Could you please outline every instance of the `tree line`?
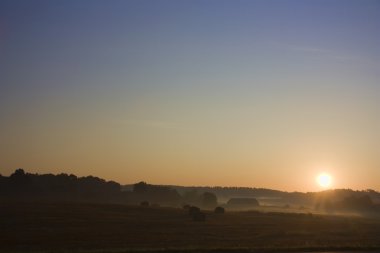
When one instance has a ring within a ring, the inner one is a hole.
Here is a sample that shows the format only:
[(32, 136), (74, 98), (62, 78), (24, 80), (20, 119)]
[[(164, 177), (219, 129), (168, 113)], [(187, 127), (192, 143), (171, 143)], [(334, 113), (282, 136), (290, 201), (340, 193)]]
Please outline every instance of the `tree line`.
[(78, 177), (72, 174), (61, 173), (56, 175), (52, 174), (34, 174), (25, 172), (23, 169), (18, 169), (8, 177), (0, 175), (0, 200), (44, 201), (74, 201), (118, 203), (131, 204), (137, 204), (144, 202), (155, 205), (172, 206), (180, 206), (186, 203), (200, 206), (204, 208), (214, 208), (217, 204), (217, 198), (215, 194), (207, 192), (197, 193), (191, 194), (191, 197), (179, 194), (177, 190), (167, 186), (152, 185), (144, 182), (135, 183), (130, 191), (124, 191), (119, 183), (112, 181), (108, 181), (94, 176)]
[(259, 188), (235, 187), (194, 187), (172, 186), (153, 185), (141, 182), (128, 186), (122, 186), (117, 182), (105, 180), (94, 176), (78, 177), (72, 174), (37, 174), (27, 173), (22, 169), (18, 169), (8, 177), (0, 175), (0, 200), (13, 200), (34, 201), (38, 200), (59, 201), (76, 201), (99, 202), (131, 204), (139, 204), (143, 202), (150, 205), (177, 206), (188, 205), (211, 209), (222, 203), (227, 203), (230, 198), (257, 198), (259, 202), (268, 201), (264, 198), (270, 198), (271, 204), (279, 206), (307, 206), (319, 210), (333, 211), (337, 210), (380, 211), (380, 193), (372, 190), (360, 191), (354, 191), (350, 189), (339, 189), (320, 192), (286, 192), (275, 190)]

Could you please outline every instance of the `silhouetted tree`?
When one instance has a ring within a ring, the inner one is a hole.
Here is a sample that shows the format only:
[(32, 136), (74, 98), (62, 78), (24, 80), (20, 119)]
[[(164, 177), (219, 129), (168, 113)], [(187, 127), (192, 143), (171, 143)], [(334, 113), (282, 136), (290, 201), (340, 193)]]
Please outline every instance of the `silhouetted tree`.
[(25, 173), (23, 169), (20, 168), (16, 170), (15, 171), (14, 173), (10, 175), (9, 180), (10, 178), (10, 187), (12, 192), (15, 193), (25, 192), (29, 192), (31, 185), (30, 175)]
[(188, 191), (183, 194), (183, 200), (187, 203), (194, 205), (198, 205), (199, 203), (200, 197), (201, 197), (196, 190), (190, 190), (192, 191)]
[(225, 213), (225, 209), (222, 207), (219, 206), (214, 209), (214, 213), (219, 214), (224, 214)]
[(343, 209), (361, 211), (371, 211), (374, 207), (374, 205), (372, 201), (368, 195), (363, 195), (365, 196), (354, 197), (356, 196), (351, 196), (347, 197), (342, 201), (337, 203), (337, 207)]
[(194, 220), (192, 221), (205, 221), (205, 214), (201, 212), (200, 208), (199, 208), (195, 206), (190, 206), (188, 209), (189, 216)]
[(217, 204), (217, 198), (215, 194), (208, 192), (206, 192), (202, 194), (201, 199), (201, 203), (203, 207), (210, 208), (214, 208)]
[(176, 190), (166, 186), (152, 185), (148, 184), (144, 182), (139, 182), (133, 186), (133, 193), (136, 194), (136, 197), (141, 200), (146, 200), (151, 202), (158, 203), (165, 205), (172, 205), (176, 206), (180, 203), (181, 199), (181, 197)]
[(146, 193), (148, 189), (148, 187), (147, 183), (143, 182), (139, 182), (139, 183), (134, 184), (133, 188), (133, 192), (141, 194), (144, 193)]
[(192, 216), (196, 214), (196, 213), (200, 213), (201, 211), (199, 210), (201, 209), (195, 206), (190, 206), (188, 210), (189, 215)]
[(17, 168), (13, 174), (12, 173), (10, 177), (11, 179), (22, 178), (26, 176), (25, 171), (21, 168), (18, 169)]
[(8, 178), (3, 176), (0, 173), (0, 196), (2, 192), (3, 194), (4, 192), (5, 190), (6, 192), (8, 185)]
[(78, 178), (74, 175), (70, 175), (62, 173), (57, 175), (49, 174), (41, 174), (43, 175), (26, 173), (23, 169), (18, 169), (12, 174), (3, 180), (0, 187), (2, 190), (0, 194), (1, 195), (13, 198), (20, 198), (32, 200), (34, 199), (49, 200), (53, 199), (58, 200), (83, 201), (108, 202), (113, 201), (122, 202), (122, 196), (120, 186), (118, 183), (111, 181), (108, 182), (99, 178), (91, 176)]

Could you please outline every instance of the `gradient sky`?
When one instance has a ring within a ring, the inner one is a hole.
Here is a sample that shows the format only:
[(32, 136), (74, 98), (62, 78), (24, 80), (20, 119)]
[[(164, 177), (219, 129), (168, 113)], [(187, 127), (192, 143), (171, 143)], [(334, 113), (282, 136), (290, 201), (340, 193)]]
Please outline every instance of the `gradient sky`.
[(263, 187), (292, 191), (320, 191), (315, 182), (317, 174), (324, 171), (333, 175), (333, 188), (380, 189), (380, 1), (318, 0), (293, 1), (285, 0), (244, 1), (240, 0), (179, 1), (175, 0), (99, 1), (57, 0), (35, 1), (1, 0), (0, 9), (0, 173), (7, 176), (19, 167), (34, 173), (73, 173), (80, 176), (93, 175), (123, 183), (134, 183), (142, 180), (156, 184), (209, 185)]

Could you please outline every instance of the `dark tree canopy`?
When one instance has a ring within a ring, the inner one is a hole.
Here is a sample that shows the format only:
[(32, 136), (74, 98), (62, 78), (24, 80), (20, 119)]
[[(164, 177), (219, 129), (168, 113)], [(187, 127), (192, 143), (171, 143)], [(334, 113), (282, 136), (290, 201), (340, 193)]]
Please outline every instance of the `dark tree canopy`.
[(205, 192), (204, 194), (203, 192), (201, 199), (202, 197), (202, 206), (208, 208), (214, 208), (217, 204), (217, 198), (215, 194), (210, 192)]
[(152, 185), (148, 184), (144, 182), (139, 182), (133, 186), (133, 192), (138, 195), (136, 196), (143, 200), (146, 200), (152, 203), (160, 203), (170, 205), (177, 205), (181, 202), (181, 197), (176, 190), (166, 186)]
[(222, 207), (219, 206), (214, 209), (214, 213), (218, 214), (222, 214), (225, 213), (225, 209)]
[(73, 201), (77, 200), (100, 201), (111, 201), (116, 198), (120, 198), (121, 190), (120, 184), (112, 181), (106, 181), (97, 177), (90, 176), (84, 177), (79, 177), (62, 173), (57, 175), (49, 174), (35, 174), (27, 173), (22, 169), (18, 169), (8, 177), (3, 177), (0, 181), (0, 197), (16, 199), (20, 199), (63, 200), (68, 200)]
[(133, 185), (133, 192), (141, 194), (144, 193), (146, 193), (148, 189), (148, 187), (147, 183), (143, 182), (140, 182)]

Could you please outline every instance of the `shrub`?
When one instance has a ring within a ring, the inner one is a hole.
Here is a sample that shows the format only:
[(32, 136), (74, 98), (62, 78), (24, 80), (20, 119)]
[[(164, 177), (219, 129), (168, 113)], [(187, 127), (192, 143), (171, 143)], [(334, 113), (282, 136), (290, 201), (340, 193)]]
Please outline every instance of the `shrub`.
[(225, 213), (225, 209), (222, 207), (219, 206), (215, 208), (214, 211), (215, 214), (224, 214)]
[(210, 192), (204, 192), (201, 196), (201, 201), (202, 207), (211, 209), (217, 206), (217, 198), (215, 194)]
[(199, 208), (195, 206), (190, 206), (188, 209), (189, 215), (192, 217), (193, 221), (197, 221), (201, 222), (205, 221), (205, 214), (201, 212), (200, 208)]
[(147, 201), (142, 201), (140, 204), (140, 206), (147, 207), (149, 206), (149, 202)]
[(188, 210), (188, 212), (190, 216), (194, 216), (196, 214), (202, 212), (199, 210), (201, 209), (195, 206), (190, 206)]

